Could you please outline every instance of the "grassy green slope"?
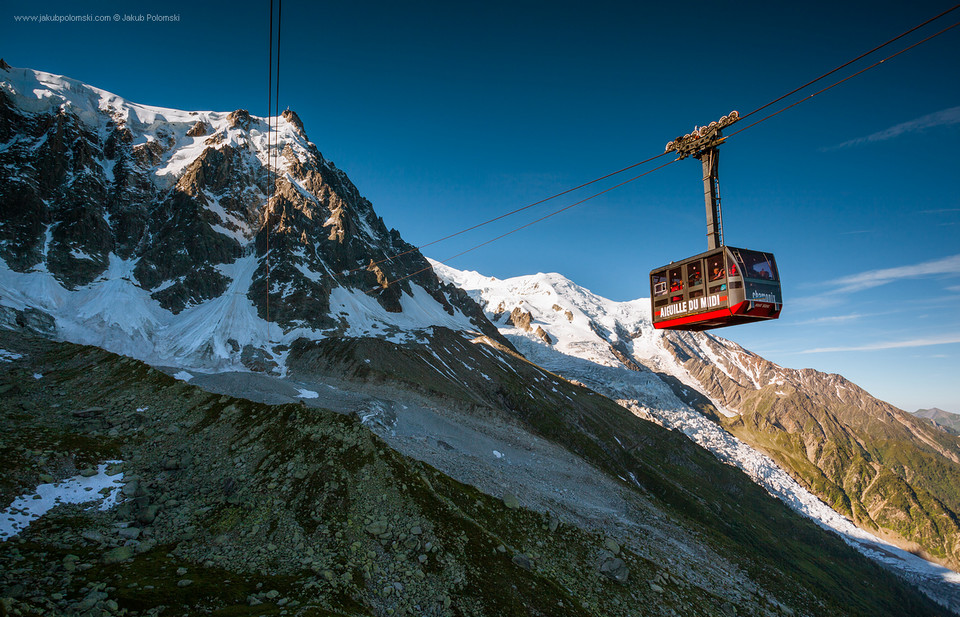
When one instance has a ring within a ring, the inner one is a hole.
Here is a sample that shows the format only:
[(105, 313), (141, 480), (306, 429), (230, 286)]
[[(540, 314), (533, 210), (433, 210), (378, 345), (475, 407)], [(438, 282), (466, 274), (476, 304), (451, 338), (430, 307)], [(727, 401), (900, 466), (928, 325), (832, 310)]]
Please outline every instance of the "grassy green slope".
[(958, 569), (960, 563), (960, 439), (873, 397), (844, 378), (811, 370), (794, 371), (776, 366), (736, 347), (739, 366), (749, 366), (754, 372), (750, 379), (732, 363), (723, 370), (703, 361), (679, 345), (674, 349), (686, 368), (706, 387), (709, 396), (740, 413), (732, 418), (713, 412), (712, 417), (737, 437), (768, 454), (801, 483), (836, 510), (855, 521), (860, 527), (885, 535), (901, 545)]

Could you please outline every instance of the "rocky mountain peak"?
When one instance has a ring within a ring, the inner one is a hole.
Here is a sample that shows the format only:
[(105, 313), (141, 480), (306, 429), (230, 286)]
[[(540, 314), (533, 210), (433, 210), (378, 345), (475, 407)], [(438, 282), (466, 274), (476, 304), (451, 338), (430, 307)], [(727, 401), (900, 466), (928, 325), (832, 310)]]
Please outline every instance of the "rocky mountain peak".
[[(110, 332), (135, 332), (148, 342), (149, 354), (177, 354), (202, 364), (243, 363), (238, 348), (250, 345), (279, 367), (292, 339), (354, 333), (371, 335), (429, 330), (439, 320), (449, 327), (500, 336), (470, 299), (440, 283), (421, 254), (386, 226), (357, 188), (308, 141), (301, 119), (290, 109), (270, 123), (242, 108), (228, 113), (183, 111), (140, 105), (68, 78), (27, 69), (12, 69), (4, 74), (0, 94), (0, 164), (19, 170), (0, 179), (0, 285), (19, 299), (16, 310), (32, 307), (52, 314), (60, 330), (109, 346)], [(76, 310), (75, 303), (106, 292), (125, 294), (133, 304), (124, 316)], [(180, 331), (175, 323), (190, 320)]]
[(228, 114), (227, 119), (227, 126), (230, 128), (239, 128), (246, 131), (249, 131), (251, 122), (251, 116), (247, 110), (243, 109), (239, 109)]
[(282, 118), (294, 127), (300, 131), (305, 134), (305, 131), (303, 123), (297, 114), (293, 110), (287, 109), (282, 112)]

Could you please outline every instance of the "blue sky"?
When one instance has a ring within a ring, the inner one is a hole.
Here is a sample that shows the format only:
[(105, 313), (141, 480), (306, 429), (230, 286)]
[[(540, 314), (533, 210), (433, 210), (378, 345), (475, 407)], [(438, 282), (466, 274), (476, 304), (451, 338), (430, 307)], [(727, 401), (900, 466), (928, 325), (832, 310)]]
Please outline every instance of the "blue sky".
[[(641, 3), (488, 2), (480, 3), (399, 2), (288, 3), (284, 7), (280, 104), (299, 113), (313, 142), (351, 178), (388, 224), (419, 245), (658, 154), (670, 139), (737, 109), (744, 114), (951, 6), (952, 2), (729, 2)], [(717, 332), (785, 366), (841, 373), (877, 396), (909, 410), (932, 405), (960, 413), (960, 197), (956, 145), (960, 132), (960, 27), (730, 139), (721, 149), (720, 172), (726, 243), (775, 252), (781, 271), (786, 306), (779, 321)], [(0, 17), (1, 52), (10, 64), (68, 75), (141, 103), (178, 108), (266, 112), (268, 3), (68, 1), (6, 2)], [(559, 272), (597, 293), (620, 301), (647, 295), (649, 269), (706, 249), (700, 163), (686, 159), (449, 263), (502, 278), (536, 272)], [(446, 258), (611, 185), (616, 178), (427, 249), (428, 257)], [(22, 24), (14, 16), (38, 14), (177, 14), (176, 22)], [(960, 20), (960, 9), (891, 48), (891, 52)]]

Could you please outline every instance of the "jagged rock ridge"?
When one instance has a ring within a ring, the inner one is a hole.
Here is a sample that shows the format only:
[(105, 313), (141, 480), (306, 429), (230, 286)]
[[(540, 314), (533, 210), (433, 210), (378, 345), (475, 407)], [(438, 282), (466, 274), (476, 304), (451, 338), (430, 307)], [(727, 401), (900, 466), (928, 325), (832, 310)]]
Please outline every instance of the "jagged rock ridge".
[[(71, 79), (27, 69), (0, 69), (0, 165), (6, 170), (0, 180), (0, 255), (7, 321), (18, 319), (10, 312), (36, 308), (53, 315), (60, 336), (132, 353), (122, 342), (135, 333), (161, 356), (195, 363), (226, 364), (257, 353), (273, 365), (282, 364), (284, 348), (297, 338), (349, 333), (396, 336), (437, 323), (499, 337), (474, 304), (461, 293), (440, 283), (421, 254), (383, 223), (345, 174), (322, 156), (294, 112), (286, 110), (271, 129), (267, 120), (240, 109), (229, 113), (181, 111), (139, 105)], [(116, 296), (120, 286), (127, 297), (123, 315), (81, 309), (106, 292)]]

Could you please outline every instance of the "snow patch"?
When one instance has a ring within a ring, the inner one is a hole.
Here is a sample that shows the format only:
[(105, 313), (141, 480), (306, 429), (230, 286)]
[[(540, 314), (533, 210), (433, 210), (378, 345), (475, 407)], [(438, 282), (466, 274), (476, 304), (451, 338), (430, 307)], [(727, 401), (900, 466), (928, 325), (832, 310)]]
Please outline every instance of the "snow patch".
[(8, 362), (22, 358), (22, 355), (17, 353), (8, 351), (4, 349), (0, 349), (0, 361)]
[(106, 510), (116, 505), (122, 485), (123, 474), (107, 475), (106, 470), (109, 464), (116, 464), (122, 461), (111, 460), (97, 466), (97, 474), (87, 477), (80, 475), (69, 478), (61, 482), (41, 484), (32, 492), (15, 499), (11, 505), (0, 513), (0, 540), (5, 541), (17, 535), (33, 522), (58, 505), (68, 503), (78, 504), (96, 501), (100, 501), (99, 510)]

